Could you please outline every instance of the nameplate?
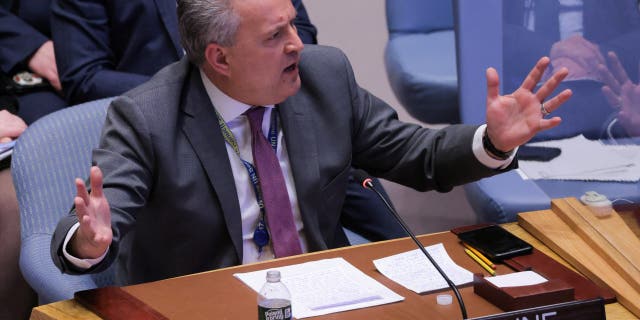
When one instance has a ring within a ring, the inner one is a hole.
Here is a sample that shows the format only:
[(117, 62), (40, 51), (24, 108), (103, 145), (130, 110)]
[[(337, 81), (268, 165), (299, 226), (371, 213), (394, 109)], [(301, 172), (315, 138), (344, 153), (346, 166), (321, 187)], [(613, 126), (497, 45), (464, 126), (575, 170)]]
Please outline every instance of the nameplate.
[(507, 312), (503, 313), (480, 317), (469, 319), (472, 320), (582, 320), (591, 319), (596, 320), (600, 319), (605, 320), (606, 317), (603, 298), (595, 298), (597, 299), (580, 300), (544, 306)]

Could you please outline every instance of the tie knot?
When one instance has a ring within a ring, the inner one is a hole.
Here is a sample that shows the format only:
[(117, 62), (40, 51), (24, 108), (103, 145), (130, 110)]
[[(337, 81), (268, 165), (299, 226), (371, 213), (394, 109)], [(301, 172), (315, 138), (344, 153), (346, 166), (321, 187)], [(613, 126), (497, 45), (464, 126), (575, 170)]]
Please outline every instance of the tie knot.
[(252, 107), (248, 110), (245, 113), (249, 121), (250, 125), (253, 130), (261, 130), (263, 117), (264, 116), (265, 108), (260, 106), (255, 106), (257, 107)]

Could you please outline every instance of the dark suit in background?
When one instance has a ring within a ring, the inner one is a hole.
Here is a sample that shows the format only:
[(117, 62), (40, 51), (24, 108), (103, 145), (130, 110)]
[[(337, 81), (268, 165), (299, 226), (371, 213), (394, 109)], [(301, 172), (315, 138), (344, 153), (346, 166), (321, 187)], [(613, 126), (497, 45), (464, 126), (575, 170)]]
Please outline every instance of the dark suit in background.
[[(229, 158), (213, 107), (203, 85), (198, 69), (185, 59), (161, 71), (150, 81), (115, 100), (110, 107), (99, 147), (93, 154), (93, 160), (104, 172), (104, 194), (109, 200), (114, 234), (107, 258), (88, 272), (101, 270), (117, 259), (120, 284), (140, 283), (240, 264), (243, 256), (241, 216)], [(502, 172), (487, 168), (477, 160), (471, 148), (476, 126), (454, 125), (437, 131), (398, 121), (396, 112), (385, 103), (357, 85), (348, 61), (338, 49), (309, 45), (302, 51), (300, 67), (301, 90), (277, 106), (279, 112), (309, 251), (316, 251), (348, 245), (340, 220), (351, 165), (363, 168), (372, 174), (421, 190), (449, 191), (454, 186)], [(78, 221), (73, 210), (57, 227), (51, 247), (54, 263), (66, 273), (76, 272), (63, 257), (61, 246), (69, 228)]]
[[(30, 58), (44, 43), (50, 39), (51, 34), (49, 25), (50, 13), (50, 0), (30, 0), (28, 1), (16, 1), (11, 4), (15, 12), (10, 11), (9, 8), (0, 8), (0, 72), (9, 77), (19, 71), (28, 71), (28, 62)], [(65, 107), (67, 103), (52, 89), (42, 91), (13, 95), (17, 100), (19, 109), (17, 114), (28, 124), (47, 114)]]
[[(176, 0), (54, 0), (52, 4), (52, 18), (53, 36), (56, 48), (58, 68), (66, 99), (73, 104), (121, 94), (143, 83), (164, 66), (179, 60), (183, 55), (177, 23)], [(295, 22), (301, 39), (306, 43), (315, 43), (316, 31), (311, 23), (300, 0), (293, 0), (294, 5), (299, 11)]]

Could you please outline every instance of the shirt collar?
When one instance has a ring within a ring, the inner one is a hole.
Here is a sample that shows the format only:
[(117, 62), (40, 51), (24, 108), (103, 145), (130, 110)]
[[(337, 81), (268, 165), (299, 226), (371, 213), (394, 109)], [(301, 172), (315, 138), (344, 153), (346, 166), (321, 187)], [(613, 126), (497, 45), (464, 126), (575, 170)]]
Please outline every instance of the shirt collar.
[[(247, 111), (251, 106), (236, 100), (227, 95), (214, 85), (207, 77), (202, 69), (200, 69), (200, 75), (206, 91), (214, 107), (226, 123), (228, 123)], [(267, 108), (273, 108), (275, 105), (266, 105)]]

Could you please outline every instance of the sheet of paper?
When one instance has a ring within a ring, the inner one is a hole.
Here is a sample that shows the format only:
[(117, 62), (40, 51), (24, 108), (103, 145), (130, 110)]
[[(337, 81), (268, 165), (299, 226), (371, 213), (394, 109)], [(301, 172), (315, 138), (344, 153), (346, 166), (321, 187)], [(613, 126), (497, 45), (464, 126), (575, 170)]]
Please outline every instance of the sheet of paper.
[[(373, 261), (377, 269), (384, 275), (395, 282), (417, 293), (424, 293), (449, 287), (446, 282), (431, 263), (419, 249), (398, 254)], [(442, 243), (425, 247), (425, 248), (445, 273), (456, 286), (462, 285), (473, 281), (473, 274), (469, 271), (457, 265), (450, 257), (447, 253)]]
[(497, 287), (503, 288), (506, 287), (513, 287), (534, 285), (543, 283), (548, 281), (544, 277), (533, 271), (521, 271), (523, 272), (518, 272), (490, 277), (485, 277), (485, 279)]
[(519, 166), (524, 176), (533, 179), (579, 180), (592, 181), (614, 181), (635, 182), (640, 181), (640, 145), (608, 145), (596, 140), (587, 140), (582, 134), (572, 138), (531, 143), (532, 146), (541, 146), (561, 148), (562, 152), (559, 156), (549, 162), (529, 161), (519, 161)]
[[(293, 316), (298, 319), (349, 310), (390, 303), (404, 300), (404, 298), (365, 274), (342, 258), (333, 258), (276, 268), (280, 271), (282, 280), (289, 290), (292, 296), (292, 308)], [(269, 269), (252, 272), (234, 274), (234, 276), (243, 282), (257, 293), (266, 281), (266, 273)]]

